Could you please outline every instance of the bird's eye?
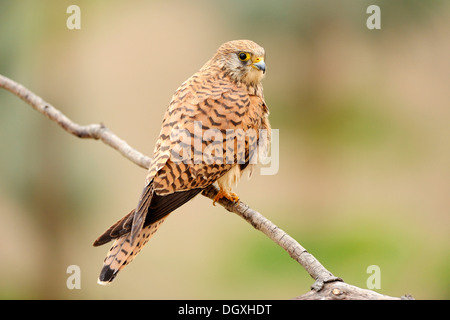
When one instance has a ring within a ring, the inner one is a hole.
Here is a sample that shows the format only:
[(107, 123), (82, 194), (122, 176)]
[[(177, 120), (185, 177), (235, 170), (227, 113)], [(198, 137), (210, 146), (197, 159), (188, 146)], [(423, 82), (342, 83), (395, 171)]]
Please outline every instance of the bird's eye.
[(238, 54), (239, 60), (244, 61), (248, 61), (250, 58), (250, 54), (245, 52), (241, 52)]

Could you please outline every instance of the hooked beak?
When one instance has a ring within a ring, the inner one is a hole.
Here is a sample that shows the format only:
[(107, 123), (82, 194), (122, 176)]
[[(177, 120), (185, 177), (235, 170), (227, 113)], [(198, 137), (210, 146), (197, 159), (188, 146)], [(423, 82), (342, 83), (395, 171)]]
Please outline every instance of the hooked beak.
[(260, 70), (264, 73), (265, 73), (266, 67), (263, 57), (258, 57), (253, 60), (253, 64), (251, 66), (256, 69)]

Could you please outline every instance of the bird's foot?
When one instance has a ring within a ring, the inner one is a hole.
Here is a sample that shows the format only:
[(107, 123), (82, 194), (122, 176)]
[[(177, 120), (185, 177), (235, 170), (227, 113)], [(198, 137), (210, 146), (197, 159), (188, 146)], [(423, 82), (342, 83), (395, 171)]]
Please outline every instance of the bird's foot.
[(233, 203), (237, 203), (239, 200), (239, 199), (238, 195), (232, 192), (229, 192), (223, 189), (220, 189), (220, 190), (215, 197), (213, 201), (213, 205), (215, 206), (215, 203), (224, 197), (229, 200), (233, 202)]

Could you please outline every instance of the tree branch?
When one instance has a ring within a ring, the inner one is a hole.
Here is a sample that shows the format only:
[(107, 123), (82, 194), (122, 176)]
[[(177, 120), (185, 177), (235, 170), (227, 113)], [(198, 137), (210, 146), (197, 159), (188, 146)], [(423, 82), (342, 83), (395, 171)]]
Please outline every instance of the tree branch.
[[(227, 199), (223, 199), (219, 202), (224, 208), (231, 212), (235, 213), (252, 225), (256, 229), (262, 232), (277, 244), (287, 251), (291, 257), (303, 266), (303, 267), (316, 282), (313, 284), (312, 288), (317, 291), (321, 289), (324, 283), (335, 281), (343, 281), (336, 277), (330, 272), (311, 254), (290, 236), (258, 212), (254, 210), (241, 201), (235, 204)], [(210, 185), (201, 193), (205, 196), (213, 200), (218, 191), (218, 190), (214, 185)]]
[(22, 85), (0, 74), (0, 87), (5, 89), (14, 94), (33, 107), (37, 111), (44, 115), (51, 120), (55, 122), (66, 131), (80, 138), (100, 140), (114, 149), (131, 161), (143, 168), (148, 169), (152, 158), (147, 157), (130, 146), (123, 140), (110, 131), (104, 124), (92, 124), (84, 126), (75, 123), (66, 116), (63, 113)]
[[(311, 254), (295, 240), (265, 217), (241, 201), (235, 204), (223, 197), (217, 202), (229, 211), (235, 213), (248, 222), (256, 229), (262, 232), (290, 254), (289, 255), (301, 265), (315, 281), (312, 287), (312, 291), (294, 299), (308, 299), (343, 298), (345, 293), (345, 299), (358, 298), (385, 299), (391, 298), (366, 289), (362, 289), (343, 283), (341, 279), (335, 276), (330, 272)], [(143, 168), (147, 169), (151, 163), (151, 159), (133, 148), (102, 124), (93, 124), (82, 126), (74, 122), (57, 109), (37, 95), (22, 85), (0, 74), (0, 87), (5, 89), (14, 94), (30, 105), (37, 111), (56, 123), (66, 131), (80, 138), (100, 140), (117, 151), (129, 160)], [(218, 192), (216, 186), (212, 185), (203, 190), (202, 194), (210, 199), (214, 199)], [(339, 287), (329, 286), (340, 283)]]

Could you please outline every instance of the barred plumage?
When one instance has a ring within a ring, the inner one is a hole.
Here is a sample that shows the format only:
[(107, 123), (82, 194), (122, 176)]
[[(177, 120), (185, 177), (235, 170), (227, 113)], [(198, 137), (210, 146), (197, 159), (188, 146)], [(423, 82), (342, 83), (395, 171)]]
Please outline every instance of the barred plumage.
[(231, 200), (238, 201), (238, 197), (231, 192), (232, 185), (238, 182), (244, 169), (251, 169), (254, 164), (250, 162), (251, 150), (255, 150), (261, 129), (267, 130), (270, 136), (270, 126), (268, 120), (268, 109), (264, 101), (261, 80), (265, 74), (264, 49), (251, 40), (238, 40), (224, 43), (212, 58), (201, 69), (182, 84), (175, 92), (165, 114), (159, 138), (155, 147), (142, 194), (137, 207), (110, 228), (95, 241), (94, 246), (116, 239), (105, 260), (99, 281), (103, 284), (111, 282), (119, 271), (133, 259), (142, 247), (155, 232), (168, 214), (191, 199), (212, 183), (218, 182), (220, 191), (214, 202), (221, 197), (226, 197)]

